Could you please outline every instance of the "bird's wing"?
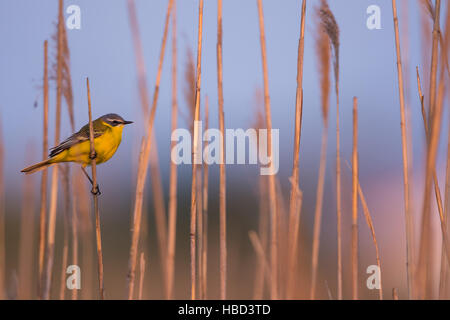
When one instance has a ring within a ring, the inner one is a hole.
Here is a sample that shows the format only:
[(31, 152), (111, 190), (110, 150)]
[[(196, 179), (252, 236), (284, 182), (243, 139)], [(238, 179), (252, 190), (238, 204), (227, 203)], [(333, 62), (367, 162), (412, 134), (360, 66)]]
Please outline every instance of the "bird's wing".
[[(58, 145), (50, 149), (49, 158), (53, 157), (75, 145), (90, 139), (89, 138), (89, 126), (88, 124), (84, 126), (78, 131), (65, 140)], [(104, 131), (102, 127), (94, 122), (94, 139), (102, 135)]]

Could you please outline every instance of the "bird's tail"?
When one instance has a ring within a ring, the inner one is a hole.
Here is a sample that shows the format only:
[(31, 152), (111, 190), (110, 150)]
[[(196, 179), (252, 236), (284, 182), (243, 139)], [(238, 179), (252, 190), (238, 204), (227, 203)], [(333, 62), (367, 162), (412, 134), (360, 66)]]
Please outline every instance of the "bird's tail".
[(46, 168), (54, 164), (53, 159), (48, 159), (43, 161), (28, 167), (27, 167), (20, 171), (23, 172), (27, 174), (31, 174), (35, 172), (37, 172)]

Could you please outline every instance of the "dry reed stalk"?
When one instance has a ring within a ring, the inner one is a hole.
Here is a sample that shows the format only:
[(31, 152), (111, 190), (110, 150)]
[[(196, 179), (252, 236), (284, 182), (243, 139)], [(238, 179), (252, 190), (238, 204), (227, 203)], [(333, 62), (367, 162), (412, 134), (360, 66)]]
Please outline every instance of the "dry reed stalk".
[[(203, 232), (202, 255), (202, 269), (201, 280), (202, 295), (203, 299), (207, 299), (207, 267), (208, 233), (208, 192), (209, 166), (205, 161), (203, 164), (203, 188), (202, 192), (203, 206), (202, 204), (203, 212), (203, 227), (202, 234)], [(205, 133), (209, 127), (209, 100), (207, 95), (205, 101)], [(205, 142), (205, 148), (208, 144), (208, 142)]]
[(64, 164), (61, 171), (62, 173), (62, 181), (64, 197), (64, 202), (63, 225), (63, 251), (61, 269), (60, 289), (59, 296), (59, 300), (64, 300), (65, 296), (66, 283), (65, 281), (66, 275), (66, 271), (69, 252), (69, 224), (70, 198), (70, 168), (68, 164)]
[(352, 242), (351, 246), (352, 276), (352, 296), (353, 300), (358, 300), (358, 180), (359, 173), (358, 160), (358, 124), (357, 103), (357, 99), (355, 96), (353, 99), (353, 138), (352, 161)]
[(393, 300), (399, 300), (398, 293), (398, 288), (393, 288), (392, 291)]
[(5, 283), (6, 277), (5, 278), (6, 270), (6, 241), (5, 230), (6, 232), (5, 223), (5, 213), (4, 174), (4, 144), (3, 139), (1, 117), (0, 119), (0, 300), (4, 300), (6, 297), (6, 287)]
[(141, 252), (140, 257), (140, 271), (139, 275), (140, 277), (139, 281), (138, 298), (140, 300), (142, 300), (143, 294), (143, 289), (145, 273), (145, 263), (146, 265), (145, 259), (144, 252)]
[[(431, 191), (432, 176), (435, 169), (435, 163), (437, 152), (441, 124), (440, 113), (442, 110), (442, 103), (436, 103), (436, 84), (438, 44), (440, 13), (440, 0), (436, 0), (436, 6), (434, 12), (433, 42), (432, 49), (432, 55), (430, 77), (430, 89), (428, 126), (429, 134), (427, 144), (425, 187), (423, 204), (421, 232), (418, 273), (418, 282), (421, 290), (420, 295), (421, 298), (426, 298), (431, 296), (431, 285), (427, 279), (430, 275), (429, 257), (426, 257), (430, 254), (429, 250), (431, 230), (430, 231)], [(441, 71), (441, 79), (439, 91), (444, 88), (443, 77), (444, 73)], [(442, 96), (439, 92), (438, 99)]]
[[(449, 232), (448, 221), (449, 216), (450, 194), (450, 127), (449, 125), (448, 132), (447, 156), (446, 167), (445, 192), (444, 209), (444, 213), (445, 221), (447, 225), (447, 232)], [(441, 297), (447, 299), (448, 295), (449, 263), (445, 264), (442, 272), (443, 274), (443, 285)], [(444, 260), (446, 259), (441, 259)]]
[(262, 262), (262, 268), (264, 277), (267, 279), (267, 283), (271, 284), (271, 279), (270, 266), (265, 253), (266, 251), (260, 239), (259, 238), (257, 233), (253, 231), (249, 231), (249, 238), (252, 245), (254, 249), (259, 261)]
[(314, 221), (313, 241), (312, 250), (312, 257), (310, 299), (314, 299), (316, 294), (317, 278), (320, 241), (320, 235), (323, 201), (323, 197), (326, 163), (326, 158), (328, 139), (328, 112), (329, 106), (330, 84), (329, 74), (330, 72), (330, 43), (326, 29), (326, 24), (322, 19), (321, 10), (327, 2), (321, 1), (321, 7), (317, 9), (317, 15), (319, 32), (316, 41), (316, 51), (318, 56), (320, 76), (321, 90), (323, 129), (321, 146), (319, 170), (316, 198)]
[[(33, 288), (33, 281), (32, 277), (33, 275), (34, 261), (33, 257), (34, 247), (34, 215), (35, 217), (34, 206), (35, 195), (34, 188), (34, 177), (30, 175), (24, 178), (23, 189), (23, 196), (20, 220), (20, 239), (18, 253), (19, 253), (18, 286), (18, 299), (25, 300), (32, 299)], [(28, 150), (27, 158), (31, 158), (31, 154), (33, 153), (33, 148), (29, 146), (27, 149)]]
[(340, 132), (339, 109), (340, 96), (339, 93), (339, 65), (340, 33), (338, 25), (335, 18), (326, 1), (322, 1), (320, 12), (320, 18), (322, 22), (322, 26), (328, 36), (331, 47), (333, 50), (333, 65), (335, 80), (336, 108), (336, 203), (337, 225), (337, 282), (338, 300), (342, 300), (342, 249), (341, 214), (341, 169), (340, 146)]
[[(141, 224), (142, 210), (144, 190), (148, 168), (153, 130), (153, 125), (156, 113), (160, 82), (167, 38), (169, 20), (173, 2), (173, 0), (169, 0), (166, 15), (162, 43), (159, 58), (158, 68), (150, 113), (148, 119), (146, 136), (142, 144), (140, 159), (137, 173), (136, 192), (135, 201), (131, 231), (132, 235), (129, 260), (128, 273), (128, 291), (127, 296), (130, 301), (133, 297), (136, 265), (137, 261), (137, 254)], [(134, 37), (135, 48), (137, 59), (138, 79), (142, 108), (144, 110), (149, 110), (149, 101), (145, 83), (145, 69), (143, 61), (139, 62), (139, 57), (142, 53), (139, 46), (140, 42), (138, 35)], [(135, 8), (133, 0), (128, 0), (128, 6), (130, 21), (133, 30), (137, 30), (137, 22)], [(167, 282), (165, 281), (165, 289)]]
[[(357, 184), (358, 183), (357, 189), (358, 195), (361, 201), (362, 206), (364, 215), (368, 226), (370, 230), (376, 253), (376, 255), (377, 265), (380, 270), (380, 274), (381, 272), (381, 261), (380, 257), (378, 244), (373, 224), (373, 221), (371, 216), (370, 211), (368, 206), (358, 178)], [(379, 299), (383, 301), (382, 284), (381, 279), (380, 277), (380, 280)], [(347, 163), (348, 167), (351, 168), (349, 164)]]
[(436, 98), (436, 82), (438, 62), (438, 52), (440, 29), (439, 25), (440, 17), (440, 0), (436, 0), (436, 4), (434, 10), (433, 8), (434, 23), (432, 37), (432, 47), (431, 62), (430, 81), (429, 86), (430, 84), (429, 95), (429, 110), (430, 114), (433, 114)]
[(97, 249), (98, 267), (99, 289), (100, 300), (104, 300), (104, 290), (103, 267), (103, 257), (101, 237), (100, 212), (99, 214), (98, 198), (99, 192), (97, 181), (96, 166), (96, 159), (97, 155), (95, 150), (94, 139), (94, 132), (92, 120), (92, 116), (91, 99), (90, 93), (89, 78), (86, 79), (87, 91), (88, 104), (89, 120), (89, 130), (90, 150), (90, 154), (92, 173), (92, 188), (91, 192), (93, 196), (94, 206), (95, 219), (96, 239)]
[[(197, 241), (196, 239), (197, 247), (197, 272), (198, 276), (197, 277), (198, 299), (203, 300), (203, 289), (202, 285), (203, 281), (202, 277), (203, 275), (203, 263), (202, 259), (203, 255), (203, 247), (204, 239), (203, 234), (204, 230), (203, 219), (203, 167), (202, 165), (198, 165), (197, 175), (196, 198), (197, 203), (196, 207), (196, 211), (197, 217), (196, 216), (197, 226)], [(203, 138), (199, 136), (198, 139), (200, 140)]]
[[(79, 200), (77, 197), (76, 191), (74, 191), (72, 205), (71, 225), (72, 231), (72, 264), (75, 265), (79, 265), (78, 258), (78, 224), (77, 209), (78, 211), (77, 202)], [(74, 289), (76, 290), (72, 290), (71, 300), (77, 300), (78, 298), (78, 290)]]
[(413, 281), (414, 271), (414, 247), (413, 222), (410, 207), (410, 194), (409, 171), (408, 153), (407, 134), (407, 126), (405, 112), (405, 106), (404, 89), (402, 69), (401, 50), (400, 43), (396, 1), (392, 0), (393, 19), (394, 23), (397, 63), (397, 67), (399, 91), (401, 122), (402, 151), (403, 165), (404, 202), (405, 210), (406, 242), (406, 258), (408, 295), (411, 299), (414, 295)]
[(358, 193), (362, 204), (363, 210), (367, 224), (371, 232), (373, 242), (375, 247), (376, 253), (376, 255), (377, 265), (380, 271), (380, 277), (379, 281), (380, 285), (379, 294), (379, 300), (383, 300), (382, 284), (381, 277), (381, 263), (378, 243), (377, 240), (370, 212), (362, 190), (359, 181), (358, 183)]
[[(194, 135), (193, 134), (192, 165), (192, 174), (191, 197), (191, 202), (190, 211), (191, 215), (190, 226), (190, 247), (191, 269), (191, 299), (195, 301), (197, 297), (196, 278), (196, 242), (197, 232), (196, 228), (197, 196), (196, 188), (197, 184), (196, 180), (197, 176), (197, 167), (195, 159), (197, 159), (198, 155), (197, 153), (199, 132), (198, 131), (198, 127), (194, 125), (193, 129)], [(203, 23), (203, 0), (199, 0), (198, 32), (197, 55), (196, 82), (195, 103), (194, 122), (199, 121), (200, 105), (201, 72), (202, 35)]]
[(164, 194), (159, 165), (157, 141), (153, 130), (152, 132), (152, 147), (150, 150), (150, 176), (152, 187), (153, 200), (155, 209), (155, 216), (156, 230), (159, 249), (159, 253), (164, 282), (164, 287), (166, 293), (167, 291), (167, 270), (166, 266), (167, 244), (167, 220), (164, 199)]
[[(44, 281), (43, 276), (44, 266), (45, 244), (46, 219), (47, 205), (47, 179), (48, 173), (47, 169), (43, 169), (41, 177), (40, 209), (39, 227), (38, 272), (38, 294), (40, 298), (42, 298), (41, 294)], [(48, 94), (49, 90), (48, 77), (48, 41), (44, 40), (44, 60), (43, 83), (43, 155), (42, 153), (43, 160), (47, 159), (48, 149)]]
[[(44, 291), (42, 295), (42, 299), (50, 299), (50, 295), (53, 270), (56, 220), (57, 208), (58, 186), (58, 171), (59, 167), (57, 163), (53, 168), (52, 172), (50, 200), (49, 215), (47, 233), (47, 249), (46, 258), (47, 258), (45, 274), (45, 285), (43, 288)], [(54, 145), (58, 145), (60, 138), (61, 109), (63, 89), (63, 66), (64, 26), (63, 5), (63, 1), (59, 0), (58, 17), (57, 46), (56, 75), (56, 111)]]
[[(277, 230), (278, 228), (277, 223), (278, 219), (277, 208), (276, 187), (275, 174), (271, 174), (269, 177), (269, 199), (271, 227), (270, 246), (270, 259), (271, 283), (270, 287), (271, 293), (271, 299), (278, 299), (279, 292), (278, 291), (278, 239)], [(261, 50), (263, 74), (264, 90), (264, 100), (266, 124), (268, 135), (267, 141), (269, 156), (272, 157), (272, 138), (271, 134), (272, 126), (271, 111), (269, 90), (266, 46), (264, 26), (264, 21), (262, 4), (262, 0), (257, 0), (259, 21), (260, 37)]]
[[(226, 218), (226, 181), (225, 152), (225, 142), (222, 141), (220, 156), (220, 173), (219, 210), (220, 220), (219, 225), (220, 249), (220, 265), (219, 269), (220, 273), (220, 297), (222, 300), (226, 299), (227, 266)], [(218, 0), (218, 6), (217, 19), (218, 23), (217, 36), (217, 66), (218, 88), (219, 123), (219, 128), (222, 135), (224, 137), (225, 126), (224, 122), (223, 91), (223, 70), (222, 47), (222, 0)]]
[[(177, 209), (177, 165), (171, 161), (170, 164), (170, 176), (169, 180), (170, 182), (168, 214), (169, 214), (168, 221), (168, 234), (167, 269), (167, 292), (166, 299), (173, 299), (174, 295), (173, 291), (174, 283), (175, 256), (176, 246), (176, 231)], [(172, 103), (171, 126), (172, 133), (177, 127), (178, 110), (177, 93), (177, 41), (176, 37), (177, 33), (176, 22), (176, 0), (174, 0), (172, 16)], [(171, 151), (175, 146), (177, 141), (171, 141)]]
[[(432, 173), (433, 176), (434, 188), (436, 200), (440, 221), (441, 229), (443, 237), (443, 245), (441, 259), (442, 260), (448, 259), (447, 260), (449, 263), (450, 251), (447, 249), (450, 249), (447, 226), (446, 221), (444, 214), (440, 188), (439, 187), (438, 179), (435, 167)], [(427, 115), (425, 110), (424, 103), (424, 97), (422, 93), (421, 86), (420, 78), (419, 74), (418, 67), (416, 67), (417, 79), (418, 91), (421, 104), (422, 112), (422, 118), (423, 118), (425, 134), (427, 142), (429, 141), (429, 132)], [(440, 286), (441, 290), (443, 289), (442, 280)], [(445, 261), (440, 263), (445, 263)], [(440, 269), (444, 269), (444, 267)]]
[(298, 202), (299, 174), (299, 156), (301, 132), (303, 108), (303, 89), (302, 85), (303, 81), (304, 36), (306, 12), (306, 0), (302, 1), (301, 11), (300, 34), (298, 46), (297, 71), (297, 84), (296, 93), (295, 116), (294, 147), (291, 191), (290, 195), (289, 216), (289, 238), (288, 269), (286, 288), (286, 296), (288, 299), (292, 298), (293, 281), (294, 271), (295, 273), (294, 267), (297, 256), (296, 248), (298, 239), (297, 237), (300, 219), (300, 209), (296, 205)]
[[(267, 180), (265, 176), (259, 176), (259, 217), (258, 238), (261, 239), (261, 245), (263, 249), (263, 253), (267, 251), (268, 233), (269, 216), (267, 211), (268, 203), (267, 199), (268, 187)], [(259, 300), (263, 299), (264, 292), (265, 274), (266, 271), (265, 266), (266, 261), (258, 254), (258, 261), (257, 268), (255, 274), (254, 292), (253, 299), (255, 300)]]

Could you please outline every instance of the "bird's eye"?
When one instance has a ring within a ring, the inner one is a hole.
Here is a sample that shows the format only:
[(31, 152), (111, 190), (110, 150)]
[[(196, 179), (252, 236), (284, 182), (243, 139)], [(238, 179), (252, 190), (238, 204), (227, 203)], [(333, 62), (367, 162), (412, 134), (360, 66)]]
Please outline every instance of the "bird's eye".
[(116, 126), (121, 123), (117, 120), (113, 120), (113, 125)]

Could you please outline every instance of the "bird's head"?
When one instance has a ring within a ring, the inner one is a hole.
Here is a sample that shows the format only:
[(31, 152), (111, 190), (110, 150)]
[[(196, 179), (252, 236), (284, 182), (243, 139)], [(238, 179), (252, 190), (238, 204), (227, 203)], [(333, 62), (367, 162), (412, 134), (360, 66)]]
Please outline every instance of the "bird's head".
[(105, 123), (109, 125), (110, 126), (114, 127), (118, 126), (122, 126), (133, 123), (133, 121), (127, 121), (125, 120), (120, 116), (117, 114), (111, 113), (109, 114), (103, 115), (100, 119)]

